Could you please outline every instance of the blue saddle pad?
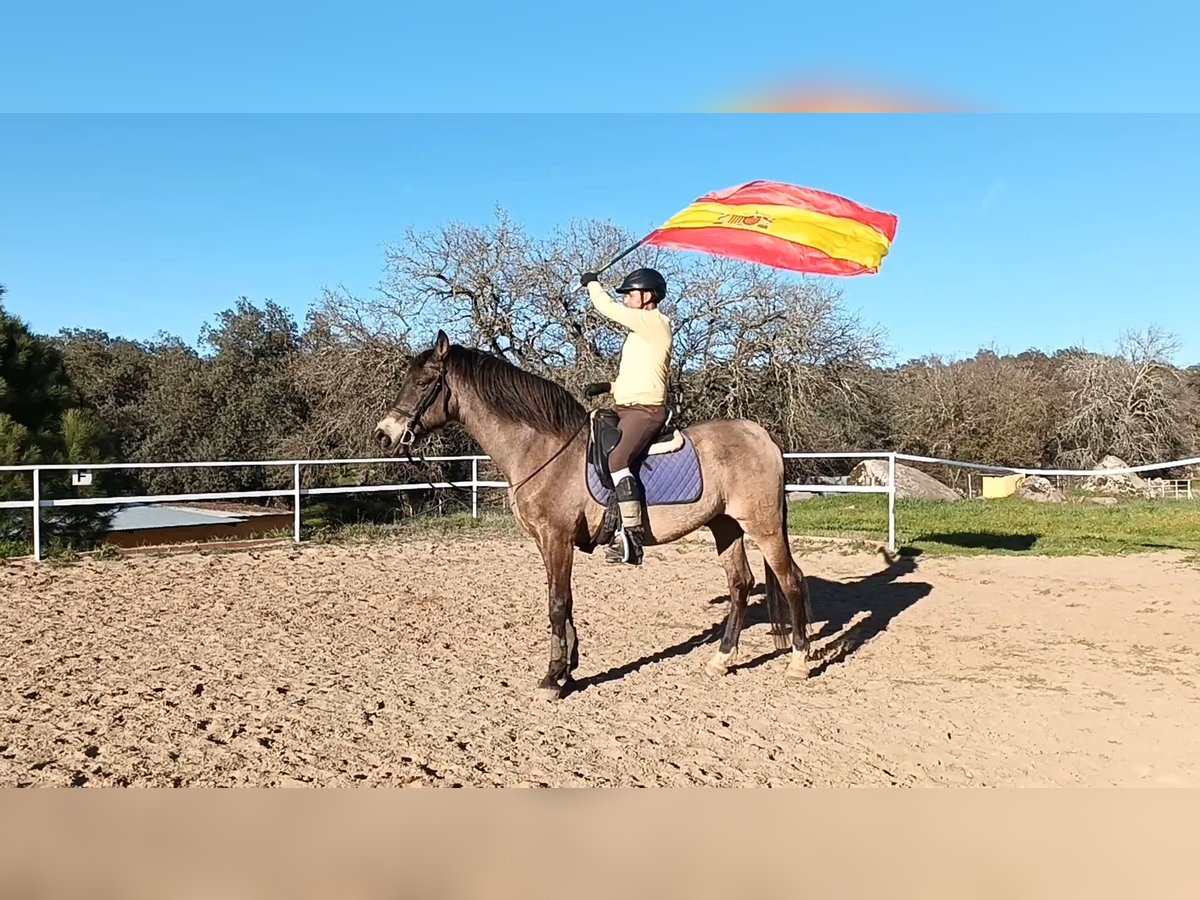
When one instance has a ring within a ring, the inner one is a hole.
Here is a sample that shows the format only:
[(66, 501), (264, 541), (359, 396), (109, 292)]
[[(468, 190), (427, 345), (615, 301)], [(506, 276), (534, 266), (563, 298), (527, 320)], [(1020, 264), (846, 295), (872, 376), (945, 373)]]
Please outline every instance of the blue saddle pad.
[[(684, 434), (684, 446), (679, 450), (670, 453), (645, 457), (638, 472), (640, 482), (644, 490), (646, 506), (676, 505), (696, 502), (701, 497), (703, 489), (703, 479), (698, 455), (690, 438)], [(602, 486), (596, 467), (589, 458), (587, 465), (587, 482), (592, 497), (602, 505), (608, 505), (614, 492)]]

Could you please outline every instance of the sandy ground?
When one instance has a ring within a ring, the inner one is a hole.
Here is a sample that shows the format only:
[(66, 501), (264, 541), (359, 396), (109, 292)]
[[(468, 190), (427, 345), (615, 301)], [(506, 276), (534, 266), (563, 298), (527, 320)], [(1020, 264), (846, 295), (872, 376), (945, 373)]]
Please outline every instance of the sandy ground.
[(724, 575), (708, 543), (652, 548), (643, 570), (610, 569), (597, 557), (577, 556), (575, 597), (582, 656), (575, 692), (554, 704), (533, 697), (548, 654), (544, 573), (531, 543), (494, 539), (294, 548), (85, 562), (65, 567), (0, 564), (0, 785), (394, 785), (398, 786), (791, 785), (1200, 785), (1200, 569), (1174, 554), (1118, 559), (987, 558), (902, 561), (890, 566), (877, 555), (823, 552), (800, 557), (811, 582), (824, 662), (808, 681), (785, 681), (786, 657), (775, 656), (755, 595), (738, 669), (718, 681), (703, 674), (726, 610)]

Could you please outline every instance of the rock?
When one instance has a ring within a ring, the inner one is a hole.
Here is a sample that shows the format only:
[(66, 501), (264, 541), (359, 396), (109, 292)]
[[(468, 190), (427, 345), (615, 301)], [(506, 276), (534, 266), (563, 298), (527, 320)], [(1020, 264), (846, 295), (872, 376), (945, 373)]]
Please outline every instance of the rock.
[(1017, 497), (1037, 502), (1058, 503), (1065, 502), (1065, 495), (1046, 478), (1042, 476), (1030, 476), (1023, 481), (1015, 493)]
[[(958, 492), (924, 472), (896, 462), (896, 496), (900, 499), (920, 499), (954, 501), (963, 499)], [(886, 486), (888, 482), (888, 460), (869, 459), (863, 461), (854, 467), (849, 476), (848, 483), (852, 485), (871, 486)]]
[(1118, 497), (1106, 496), (1085, 497), (1085, 501), (1094, 504), (1108, 506), (1113, 506), (1119, 503)]
[(787, 493), (787, 502), (797, 502), (812, 499), (820, 495), (816, 494), (816, 493), (797, 491)]
[[(1091, 493), (1132, 496), (1147, 496), (1150, 492), (1148, 483), (1136, 474), (1120, 474), (1111, 476), (1091, 476), (1081, 479), (1080, 490)], [(1099, 470), (1128, 468), (1128, 464), (1115, 456), (1107, 455), (1094, 468)]]

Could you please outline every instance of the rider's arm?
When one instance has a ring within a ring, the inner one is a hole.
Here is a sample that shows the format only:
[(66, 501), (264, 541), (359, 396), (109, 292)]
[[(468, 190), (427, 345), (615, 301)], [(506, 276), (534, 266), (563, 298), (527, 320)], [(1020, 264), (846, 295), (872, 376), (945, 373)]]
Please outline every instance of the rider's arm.
[(632, 331), (645, 333), (658, 325), (658, 316), (652, 310), (632, 309), (614, 301), (598, 281), (591, 281), (587, 287), (593, 306), (605, 317), (624, 326)]

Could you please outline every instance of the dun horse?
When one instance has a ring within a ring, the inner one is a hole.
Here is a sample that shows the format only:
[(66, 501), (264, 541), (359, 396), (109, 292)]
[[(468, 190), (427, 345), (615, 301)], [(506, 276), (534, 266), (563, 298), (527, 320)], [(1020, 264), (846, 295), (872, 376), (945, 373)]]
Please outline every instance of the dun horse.
[[(487, 353), (453, 344), (440, 330), (434, 346), (413, 358), (395, 403), (377, 425), (375, 436), (385, 453), (410, 452), (421, 438), (455, 420), (467, 430), (505, 476), (516, 521), (537, 544), (547, 573), (551, 632), (549, 668), (536, 690), (549, 700), (560, 697), (579, 661), (579, 644), (573, 621), (572, 570), (575, 549), (591, 553), (613, 527), (605, 502), (603, 466), (590, 451), (595, 432), (587, 409), (565, 388)], [(728, 579), (730, 604), (721, 645), (705, 666), (710, 676), (724, 675), (736, 658), (749, 593), (754, 583), (743, 540), (747, 535), (756, 543), (766, 562), (766, 600), (777, 650), (787, 650), (790, 629), (792, 654), (785, 674), (793, 678), (808, 677), (808, 585), (791, 552), (787, 534), (783, 453), (761, 426), (746, 420), (716, 420), (693, 425), (674, 435), (674, 444), (657, 444), (643, 462), (646, 546), (667, 544), (706, 526), (712, 533)]]

